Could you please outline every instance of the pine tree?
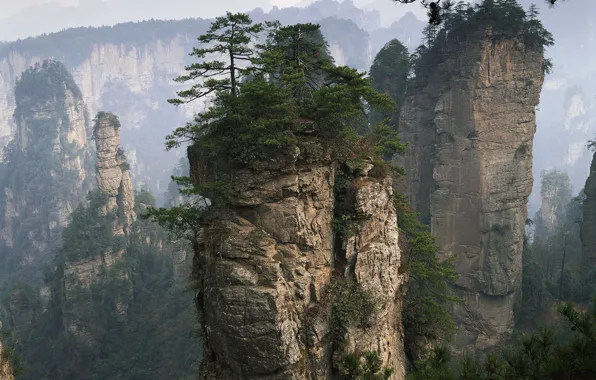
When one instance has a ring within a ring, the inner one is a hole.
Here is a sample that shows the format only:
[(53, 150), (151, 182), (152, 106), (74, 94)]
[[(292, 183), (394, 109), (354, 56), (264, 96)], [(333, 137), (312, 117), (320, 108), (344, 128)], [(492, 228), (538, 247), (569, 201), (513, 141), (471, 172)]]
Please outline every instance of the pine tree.
[(281, 27), (278, 23), (271, 23), (271, 28), (266, 44), (262, 46), (263, 51), (261, 61), (263, 70), (269, 74), (269, 80), (282, 87), (289, 88), (295, 102), (300, 105), (312, 99), (312, 91), (319, 89), (323, 83), (325, 69), (329, 67), (333, 61), (330, 55), (327, 44), (320, 30), (320, 25), (310, 23), (293, 25)]
[[(233, 14), (227, 11), (226, 16), (217, 17), (206, 34), (199, 36), (198, 40), (205, 45), (212, 45), (211, 47), (195, 48), (190, 55), (203, 60), (208, 54), (218, 54), (228, 60), (228, 62), (220, 60), (197, 62), (186, 67), (187, 74), (177, 77), (175, 81), (181, 83), (189, 81), (198, 81), (191, 88), (177, 92), (179, 98), (173, 99), (167, 99), (169, 103), (176, 105), (188, 103), (215, 92), (230, 92), (234, 97), (237, 93), (239, 80), (243, 74), (250, 72), (250, 64), (255, 50), (250, 46), (254, 39), (263, 29), (263, 24), (254, 24), (247, 14), (239, 13)], [(249, 68), (242, 66), (248, 63)]]
[[(399, 119), (399, 115), (405, 95), (407, 80), (410, 69), (410, 61), (407, 49), (399, 40), (395, 39), (390, 41), (379, 51), (374, 60), (370, 70), (370, 75), (372, 86), (378, 91), (386, 94), (390, 96), (396, 104), (395, 110), (389, 116), (392, 120), (392, 125), (396, 126)], [(370, 120), (373, 125), (382, 121), (387, 115), (376, 112), (371, 112)]]
[[(443, 22), (444, 11), (448, 10), (454, 3), (450, 0), (443, 0), (443, 3), (439, 0), (435, 1), (421, 0), (422, 5), (428, 9), (429, 24), (437, 25)], [(415, 2), (418, 0), (390, 0), (397, 3), (406, 4), (410, 4)], [(545, 0), (547, 4), (549, 4), (552, 8), (556, 5), (558, 0)], [(489, 0), (485, 3), (494, 3), (494, 0)], [(559, 0), (564, 2), (567, 0)]]

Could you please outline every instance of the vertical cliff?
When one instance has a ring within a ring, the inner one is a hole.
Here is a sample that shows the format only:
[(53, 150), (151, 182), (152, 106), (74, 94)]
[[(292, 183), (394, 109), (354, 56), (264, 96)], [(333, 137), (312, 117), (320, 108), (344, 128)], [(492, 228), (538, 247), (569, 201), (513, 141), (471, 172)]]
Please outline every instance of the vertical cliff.
[(1, 182), (0, 199), (0, 273), (7, 271), (14, 275), (27, 270), (30, 276), (20, 277), (30, 280), (41, 275), (38, 270), (48, 257), (49, 251), (59, 237), (61, 229), (67, 224), (69, 215), (85, 197), (92, 184), (92, 156), (88, 144), (88, 117), (82, 94), (69, 73), (60, 62), (46, 61), (26, 70), (17, 82), (14, 91), (16, 103), (14, 118), (16, 125), (15, 137), (5, 149), (5, 161), (0, 169)]
[[(101, 247), (95, 253), (90, 249), (79, 255), (65, 257), (64, 273), (66, 281), (66, 297), (71, 298), (81, 288), (87, 288), (98, 281), (103, 280), (106, 271), (113, 271), (112, 275), (121, 280), (126, 289), (116, 301), (120, 313), (124, 315), (127, 309), (129, 300), (132, 295), (129, 270), (119, 268), (119, 262), (123, 260), (126, 249), (126, 242), (129, 238), (129, 230), (136, 218), (134, 192), (133, 186), (128, 172), (129, 166), (120, 145), (120, 122), (114, 114), (107, 112), (99, 112), (94, 120), (93, 137), (95, 141), (97, 155), (96, 174), (98, 191), (88, 210), (96, 220), (90, 223), (97, 222), (107, 227), (111, 227), (111, 231), (106, 231), (105, 241), (99, 243)], [(77, 314), (72, 312), (71, 330), (79, 330), (76, 326)]]
[(111, 113), (99, 112), (96, 117), (93, 135), (96, 143), (97, 155), (96, 174), (99, 190), (108, 195), (108, 200), (102, 212), (104, 214), (117, 209), (117, 218), (115, 225), (119, 234), (123, 234), (136, 218), (134, 207), (134, 191), (129, 173), (130, 166), (126, 160), (124, 152), (120, 146), (120, 130), (121, 126), (117, 117)]
[[(2, 344), (2, 341), (0, 341), (0, 380), (14, 380), (14, 377), (9, 358)], [(0, 322), (0, 329), (2, 328), (2, 324)]]
[(580, 235), (582, 246), (582, 256), (583, 268), (587, 270), (593, 270), (596, 266), (596, 153), (595, 153), (591, 163), (589, 175), (586, 181), (584, 189), (585, 197), (583, 201), (583, 220), (580, 231)]
[(461, 276), (454, 286), (454, 292), (466, 302), (455, 307), (454, 313), (460, 327), (454, 344), (461, 349), (482, 349), (495, 346), (509, 338), (513, 328), (513, 307), (520, 292), (524, 230), (527, 213), (526, 203), (532, 187), (532, 141), (536, 129), (535, 111), (544, 77), (542, 45), (529, 44), (522, 34), (510, 36), (489, 27), (473, 28), (468, 25), (468, 29), (461, 28), (441, 37), (419, 62), (416, 77), (410, 83), (402, 112), (400, 128), (408, 145), (405, 161), (407, 177), (402, 187), (421, 214), (422, 221), (430, 224), (442, 258), (456, 256), (456, 267)]
[[(332, 162), (307, 156), (309, 151), (319, 151), (315, 149), (299, 149), (292, 159), (274, 168), (242, 171), (235, 174), (233, 201), (228, 216), (207, 220), (197, 235), (198, 242), (195, 248), (194, 271), (198, 280), (197, 303), (204, 333), (205, 349), (202, 375), (207, 379), (286, 379), (337, 378), (342, 358), (345, 354), (377, 351), (383, 365), (394, 369), (393, 379), (403, 379), (405, 375), (398, 292), (405, 278), (398, 273), (401, 259), (391, 181), (368, 177), (365, 171), (347, 183), (351, 209), (358, 219), (352, 232), (341, 237), (334, 228), (338, 170)], [(200, 155), (191, 148), (189, 152), (191, 174), (195, 182), (200, 183), (204, 173)]]

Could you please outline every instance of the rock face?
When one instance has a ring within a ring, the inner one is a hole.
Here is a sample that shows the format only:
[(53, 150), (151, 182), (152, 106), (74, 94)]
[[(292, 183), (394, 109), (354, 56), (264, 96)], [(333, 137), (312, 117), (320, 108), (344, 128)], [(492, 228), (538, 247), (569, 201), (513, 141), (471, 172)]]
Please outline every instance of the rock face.
[[(205, 379), (304, 379), (319, 378), (332, 379), (337, 376), (338, 356), (346, 352), (378, 351), (384, 365), (395, 369), (394, 379), (403, 379), (405, 374), (398, 291), (405, 278), (398, 274), (401, 260), (391, 182), (362, 177), (353, 182), (354, 208), (361, 218), (359, 231), (344, 242), (335, 242), (333, 229), (335, 168), (330, 162), (307, 162), (299, 153), (281, 168), (266, 170), (248, 170), (236, 174), (234, 199), (231, 215), (206, 222), (198, 234), (198, 242), (195, 248), (194, 271), (200, 281), (197, 296), (197, 304), (204, 328), (205, 350), (202, 374)], [(346, 279), (360, 287), (375, 300), (376, 309), (367, 328), (347, 325), (341, 346), (334, 345), (330, 332), (333, 318), (329, 310), (334, 298), (333, 288)], [(192, 177), (197, 182), (201, 181), (201, 164), (190, 148), (189, 153)], [(343, 251), (344, 263), (339, 266), (335, 257), (338, 251)]]
[(45, 259), (51, 242), (58, 238), (61, 228), (67, 224), (69, 215), (85, 198), (86, 192), (92, 187), (92, 153), (88, 146), (88, 117), (81, 93), (68, 72), (60, 62), (46, 61), (25, 71), (15, 86), (16, 108), (14, 114), (16, 129), (15, 137), (5, 150), (6, 163), (2, 163), (0, 199), (0, 261), (5, 269), (10, 269), (13, 274), (20, 269), (37, 268)]
[(591, 269), (595, 267), (596, 261), (596, 154), (595, 152), (590, 168), (590, 172), (584, 187), (585, 198), (583, 201), (583, 222), (580, 231), (580, 236), (582, 244), (582, 255), (583, 267), (587, 269)]
[(536, 129), (535, 110), (543, 81), (543, 50), (525, 47), (522, 39), (497, 39), (489, 30), (469, 35), (466, 41), (452, 41), (443, 47), (441, 57), (428, 73), (413, 80), (407, 93), (400, 124), (405, 142), (409, 143), (404, 164), (408, 173), (403, 189), (420, 213), (423, 222), (430, 224), (442, 257), (457, 256), (456, 267), (461, 276), (455, 285), (454, 292), (466, 301), (464, 305), (455, 307), (455, 317), (461, 327), (454, 345), (459, 348), (482, 349), (495, 346), (509, 337), (513, 328), (513, 307), (520, 290), (522, 262), (522, 248), (527, 210), (526, 203), (532, 187), (532, 140)]
[[(127, 239), (129, 228), (136, 219), (134, 193), (134, 189), (128, 171), (129, 165), (120, 146), (120, 122), (114, 114), (107, 112), (99, 112), (96, 117), (93, 132), (97, 152), (96, 177), (99, 191), (107, 196), (105, 203), (99, 214), (100, 218), (112, 218), (112, 226), (114, 235)], [(124, 248), (107, 247), (103, 253), (98, 256), (72, 262), (67, 262), (65, 266), (66, 288), (67, 292), (77, 286), (87, 288), (101, 275), (104, 270), (108, 269), (121, 260), (124, 254)], [(122, 313), (126, 308), (126, 301), (122, 299)], [(121, 278), (128, 278), (128, 273), (122, 273)]]
[(118, 119), (114, 114), (103, 112), (99, 112), (96, 117), (93, 134), (96, 144), (97, 154), (96, 175), (99, 190), (108, 195), (108, 200), (103, 211), (104, 215), (113, 210), (117, 209), (118, 213), (116, 224), (118, 230), (117, 234), (123, 234), (136, 218), (134, 210), (134, 190), (129, 173), (129, 166), (123, 151), (120, 147), (120, 124)]
[(107, 112), (99, 112), (96, 117), (93, 132), (97, 153), (96, 174), (98, 189), (105, 199), (97, 216), (100, 224), (106, 217), (111, 224), (113, 235), (112, 244), (106, 244), (99, 254), (74, 260), (67, 259), (64, 263), (64, 296), (68, 301), (63, 310), (63, 323), (67, 330), (90, 346), (100, 345), (93, 333), (93, 326), (89, 326), (87, 321), (78, 315), (77, 309), (90, 302), (88, 293), (92, 285), (101, 283), (110, 277), (119, 279), (122, 285), (119, 293), (114, 295), (117, 310), (121, 317), (126, 317), (133, 294), (130, 272), (122, 265), (131, 226), (136, 219), (134, 193), (134, 189), (128, 172), (129, 166), (120, 145), (120, 122), (114, 114)]
[[(3, 346), (1, 340), (0, 343), (0, 380), (14, 380), (12, 369), (10, 365), (10, 363), (5, 355)], [(0, 329), (2, 328), (2, 324), (0, 322)]]

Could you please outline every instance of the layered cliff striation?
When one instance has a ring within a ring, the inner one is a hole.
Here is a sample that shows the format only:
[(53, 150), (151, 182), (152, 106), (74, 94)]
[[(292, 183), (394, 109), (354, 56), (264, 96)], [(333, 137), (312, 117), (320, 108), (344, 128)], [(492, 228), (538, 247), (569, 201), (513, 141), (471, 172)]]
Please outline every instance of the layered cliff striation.
[(435, 37), (430, 33), (430, 45), (420, 48), (414, 76), (409, 85), (400, 122), (404, 140), (408, 145), (405, 161), (407, 177), (402, 187), (412, 203), (421, 214), (422, 221), (430, 224), (442, 259), (454, 256), (460, 277), (453, 286), (454, 293), (466, 302), (455, 307), (454, 314), (460, 328), (455, 341), (457, 349), (483, 349), (496, 346), (511, 336), (514, 320), (513, 311), (515, 302), (520, 300), (522, 250), (527, 212), (526, 202), (532, 187), (532, 141), (536, 129), (535, 111), (544, 77), (544, 46), (552, 42), (548, 33), (534, 20), (527, 21), (518, 5), (496, 5), (488, 0), (469, 13), (459, 9)]
[(4, 150), (5, 159), (0, 168), (1, 186), (0, 197), (0, 274), (13, 274), (29, 280), (41, 277), (40, 267), (47, 261), (49, 252), (59, 238), (61, 229), (67, 224), (69, 215), (85, 198), (86, 192), (92, 188), (92, 151), (89, 146), (88, 116), (82, 94), (63, 64), (53, 61), (45, 61), (26, 70), (17, 82), (14, 91), (16, 103), (14, 118), (16, 125), (15, 137)]
[[(337, 169), (332, 162), (308, 160), (303, 152), (282, 168), (257, 172), (247, 170), (237, 174), (231, 212), (225, 219), (217, 219), (206, 222), (199, 232), (195, 258), (195, 275), (200, 280), (197, 299), (204, 334), (206, 350), (203, 365), (204, 379), (287, 379), (336, 378), (343, 355), (354, 352), (377, 351), (384, 366), (394, 369), (394, 379), (404, 379), (403, 337), (400, 333), (401, 308), (397, 295), (405, 276), (398, 273), (402, 259), (398, 243), (398, 232), (390, 179), (377, 179), (363, 174), (347, 183), (353, 210), (359, 216), (353, 232), (342, 237), (333, 227)], [(191, 159), (191, 173), (199, 163)]]

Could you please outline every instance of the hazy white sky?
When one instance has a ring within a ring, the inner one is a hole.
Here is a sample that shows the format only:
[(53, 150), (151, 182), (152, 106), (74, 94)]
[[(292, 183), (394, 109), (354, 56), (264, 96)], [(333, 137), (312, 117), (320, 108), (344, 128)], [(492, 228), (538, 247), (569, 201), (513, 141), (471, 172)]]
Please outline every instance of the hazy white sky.
[[(2, 6), (0, 9), (0, 18), (4, 18), (12, 16), (22, 10), (32, 6), (37, 5), (52, 3), (63, 6), (77, 6), (80, 0), (1, 0)], [(254, 8), (250, 3), (264, 3), (261, 1), (247, 0), (243, 1), (231, 0), (220, 0), (216, 1), (204, 0), (198, 0), (198, 3), (206, 3), (201, 5), (205, 7), (207, 11), (221, 9), (226, 9), (230, 6), (237, 6), (243, 3), (249, 6), (246, 8)], [(269, 0), (268, 3), (281, 7), (291, 6), (301, 3), (301, 0)], [(122, 0), (99, 0), (103, 2), (113, 2), (117, 7), (117, 3), (122, 2)], [(167, 4), (167, 0), (163, 0), (163, 4)], [(312, 1), (306, 0), (307, 3)]]
[[(222, 14), (227, 10), (235, 12), (246, 11), (259, 7), (267, 11), (273, 6), (285, 7), (296, 5), (307, 5), (315, 0), (0, 0), (0, 41), (7, 41), (54, 32), (70, 27), (112, 25), (117, 23), (150, 19), (178, 19), (190, 17), (210, 18)], [(405, 5), (395, 3), (390, 0), (351, 0), (358, 6), (380, 11), (382, 22), (388, 25), (409, 11), (413, 11), (420, 19), (425, 19), (424, 10), (418, 3)]]

